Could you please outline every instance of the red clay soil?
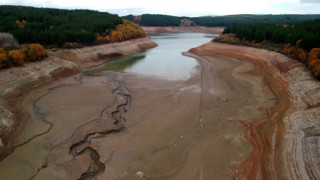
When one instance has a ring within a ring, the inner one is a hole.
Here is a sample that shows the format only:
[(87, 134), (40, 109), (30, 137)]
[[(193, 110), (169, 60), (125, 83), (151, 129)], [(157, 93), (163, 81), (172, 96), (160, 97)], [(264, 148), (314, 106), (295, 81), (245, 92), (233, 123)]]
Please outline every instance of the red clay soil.
[[(239, 120), (245, 129), (245, 138), (252, 144), (253, 149), (247, 160), (242, 163), (237, 167), (233, 167), (233, 179), (272, 179), (272, 177), (276, 177), (280, 179), (283, 177), (282, 170), (282, 150), (283, 134), (285, 129), (283, 121), (284, 114), (290, 105), (290, 96), (287, 90), (287, 83), (280, 77), (274, 74), (276, 73), (274, 72), (285, 71), (290, 68), (283, 64), (276, 64), (276, 66), (271, 66), (267, 62), (252, 56), (247, 55), (235, 46), (228, 46), (228, 48), (219, 48), (219, 46), (215, 46), (215, 48), (208, 49), (202, 48), (195, 48), (190, 50), (190, 52), (201, 56), (206, 55), (233, 58), (254, 64), (255, 68), (253, 71), (247, 72), (247, 74), (256, 75), (262, 75), (264, 82), (269, 88), (276, 98), (276, 102), (275, 106), (267, 110), (267, 116), (257, 119)], [(274, 139), (276, 149), (272, 149), (272, 143)], [(271, 157), (273, 153), (275, 155)]]

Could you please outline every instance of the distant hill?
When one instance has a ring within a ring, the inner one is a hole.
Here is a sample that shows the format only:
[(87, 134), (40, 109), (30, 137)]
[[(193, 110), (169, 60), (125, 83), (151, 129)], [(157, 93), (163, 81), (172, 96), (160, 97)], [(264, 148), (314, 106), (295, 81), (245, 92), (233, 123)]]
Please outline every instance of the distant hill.
[(293, 14), (281, 15), (251, 15), (247, 14), (235, 15), (220, 16), (188, 17), (181, 17), (165, 15), (153, 14), (144, 14), (140, 16), (136, 16), (130, 15), (122, 17), (129, 20), (133, 21), (143, 26), (179, 26), (184, 18), (185, 19), (192, 21), (197, 25), (211, 27), (224, 26), (228, 26), (236, 24), (257, 23), (261, 23), (284, 24), (291, 24), (302, 21), (309, 20), (320, 19), (320, 14), (316, 15), (297, 15)]
[(144, 14), (140, 16), (135, 16), (131, 15), (125, 16), (123, 18), (134, 22), (140, 25), (145, 26), (179, 26), (181, 22), (180, 21), (184, 18), (180, 17), (166, 15), (154, 14)]

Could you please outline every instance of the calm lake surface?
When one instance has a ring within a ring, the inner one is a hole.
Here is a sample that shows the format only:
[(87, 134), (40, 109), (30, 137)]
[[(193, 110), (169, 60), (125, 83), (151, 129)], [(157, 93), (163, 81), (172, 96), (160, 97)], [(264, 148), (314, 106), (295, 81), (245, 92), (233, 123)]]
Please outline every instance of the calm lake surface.
[(210, 41), (210, 38), (205, 38), (203, 33), (158, 33), (156, 34), (148, 34), (149, 37), (158, 44), (158, 47), (126, 56), (115, 59), (104, 63), (103, 67), (99, 68), (93, 71), (117, 71), (124, 72), (137, 73), (149, 76), (154, 76), (160, 78), (164, 78), (170, 80), (183, 80), (189, 78), (192, 72), (197, 64), (196, 60), (182, 55), (181, 53), (187, 51), (192, 48), (199, 46)]

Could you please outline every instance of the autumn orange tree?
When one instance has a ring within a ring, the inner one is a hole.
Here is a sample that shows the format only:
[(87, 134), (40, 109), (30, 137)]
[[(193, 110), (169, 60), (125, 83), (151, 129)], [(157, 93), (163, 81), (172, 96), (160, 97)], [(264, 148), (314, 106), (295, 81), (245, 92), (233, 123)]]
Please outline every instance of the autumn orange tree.
[(6, 54), (4, 53), (0, 53), (0, 68), (4, 68), (8, 67), (8, 60), (9, 60)]
[(310, 51), (307, 64), (308, 67), (311, 71), (314, 76), (315, 77), (319, 79), (320, 79), (320, 48), (314, 48)]
[(8, 62), (9, 58), (7, 56), (7, 52), (2, 48), (0, 48), (0, 69), (4, 68), (8, 66)]
[(320, 48), (314, 48), (310, 51), (309, 56), (309, 61), (313, 60), (320, 59)]
[(306, 63), (308, 59), (308, 52), (307, 51), (300, 48), (298, 48), (296, 52), (296, 58), (303, 63)]
[(309, 55), (308, 62), (307, 64), (309, 69), (310, 69), (314, 68), (320, 64), (320, 48), (314, 48), (310, 51)]
[(29, 50), (27, 53), (26, 51), (27, 55), (29, 61), (34, 61), (42, 59), (46, 56), (45, 50), (44, 50), (43, 46), (38, 43), (36, 44), (30, 44), (29, 46)]
[(146, 35), (145, 31), (138, 25), (132, 22), (127, 20), (123, 20), (123, 24), (119, 24), (116, 28), (116, 29), (110, 32), (109, 30), (106, 30), (106, 32), (102, 34), (98, 33), (96, 33), (96, 36), (97, 42), (101, 42), (105, 43), (112, 42), (118, 42), (131, 39), (140, 38), (145, 37)]
[(311, 61), (308, 63), (308, 68), (312, 70), (313, 68), (320, 64), (320, 59), (316, 59)]
[(308, 51), (304, 50), (301, 47), (300, 49), (300, 45), (302, 41), (303, 40), (299, 40), (297, 41), (295, 46), (292, 46), (290, 43), (284, 46), (284, 49), (280, 52), (290, 57), (298, 60), (304, 63), (306, 63), (308, 59)]
[(280, 52), (288, 56), (298, 60), (306, 64), (307, 68), (310, 69), (313, 76), (319, 79), (320, 77), (320, 48), (313, 48), (308, 54), (308, 51), (301, 49), (300, 46), (301, 40), (298, 40), (295, 47), (290, 44), (285, 45), (283, 50)]
[(304, 51), (300, 46), (301, 46), (302, 39), (301, 39), (296, 42), (296, 46), (294, 47), (296, 47), (293, 57), (298, 60), (304, 63), (307, 61), (307, 57), (308, 53), (305, 49)]
[(314, 76), (319, 79), (320, 79), (320, 64), (318, 64), (314, 69)]
[(3, 54), (1, 53), (6, 54), (6, 51), (2, 48), (0, 48), (0, 54)]
[(118, 29), (117, 27), (117, 30), (113, 31), (111, 34), (111, 39), (110, 37), (111, 41), (112, 42), (117, 42), (122, 41), (122, 34)]
[(11, 58), (16, 65), (19, 65), (23, 64), (26, 58), (26, 56), (22, 51), (18, 50), (11, 50), (10, 52), (9, 50), (8, 57)]

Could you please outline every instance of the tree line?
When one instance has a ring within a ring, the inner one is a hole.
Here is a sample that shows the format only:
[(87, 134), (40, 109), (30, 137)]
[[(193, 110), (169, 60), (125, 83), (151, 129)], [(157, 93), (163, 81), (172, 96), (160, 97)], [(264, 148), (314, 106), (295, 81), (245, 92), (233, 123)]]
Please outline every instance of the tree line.
[(122, 18), (135, 22), (143, 26), (178, 26), (181, 24), (181, 20), (186, 19), (193, 21), (196, 25), (203, 26), (211, 27), (224, 26), (228, 26), (236, 24), (253, 23), (257, 23), (280, 24), (292, 24), (298, 22), (309, 20), (312, 20), (320, 18), (320, 15), (293, 15), (295, 14), (289, 15), (247, 15), (243, 14), (238, 15), (216, 16), (191, 17), (182, 17), (165, 15), (155, 14), (144, 14), (140, 16), (127, 15)]
[(250, 41), (254, 40), (259, 43), (265, 40), (269, 40), (276, 43), (289, 43), (292, 45), (296, 45), (296, 42), (301, 39), (300, 47), (306, 50), (309, 50), (315, 47), (320, 47), (320, 30), (319, 32), (320, 24), (320, 19), (316, 20), (306, 21), (293, 24), (269, 24), (263, 23), (243, 24), (233, 25), (226, 28), (223, 33), (233, 33), (241, 39), (245, 38), (245, 39)]
[(123, 18), (134, 22), (142, 26), (179, 26), (181, 22), (180, 21), (184, 18), (180, 17), (166, 15), (154, 14), (144, 14), (138, 17), (134, 17), (133, 15), (124, 16)]
[(238, 24), (256, 23), (277, 24), (292, 24), (298, 22), (309, 20), (312, 20), (320, 18), (320, 15), (297, 15), (293, 14), (281, 15), (251, 15), (241, 14), (239, 15), (215, 16), (213, 17), (209, 16), (203, 17), (199, 17), (191, 18), (197, 25), (211, 27), (222, 26), (226, 27), (227, 26)]

